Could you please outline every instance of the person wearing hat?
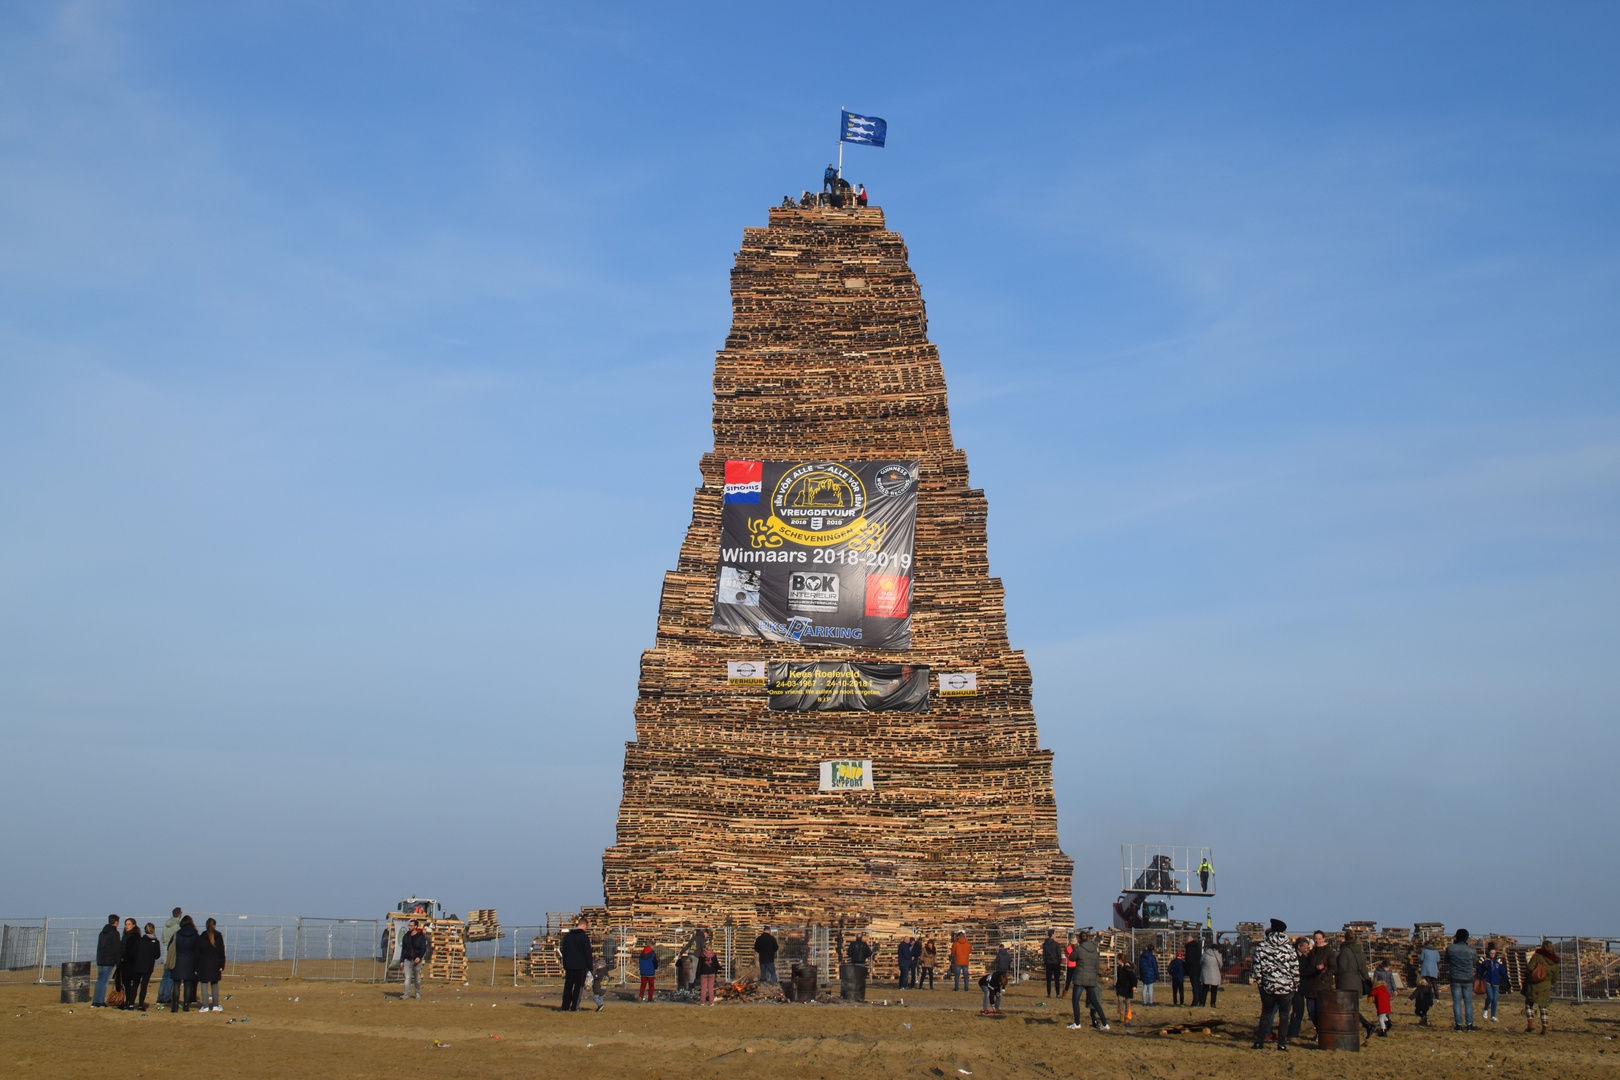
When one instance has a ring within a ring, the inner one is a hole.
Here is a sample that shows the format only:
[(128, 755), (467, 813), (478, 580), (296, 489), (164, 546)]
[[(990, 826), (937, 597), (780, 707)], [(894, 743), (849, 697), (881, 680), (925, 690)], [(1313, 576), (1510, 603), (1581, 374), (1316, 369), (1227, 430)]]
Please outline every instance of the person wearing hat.
[(1273, 917), (1270, 921), (1270, 928), (1255, 954), (1254, 969), (1258, 977), (1261, 1002), (1261, 1017), (1252, 1048), (1261, 1049), (1271, 1034), (1274, 1013), (1277, 1019), (1276, 1039), (1278, 1051), (1286, 1051), (1293, 996), (1299, 985), (1300, 965), (1296, 951), (1288, 936), (1286, 923)]

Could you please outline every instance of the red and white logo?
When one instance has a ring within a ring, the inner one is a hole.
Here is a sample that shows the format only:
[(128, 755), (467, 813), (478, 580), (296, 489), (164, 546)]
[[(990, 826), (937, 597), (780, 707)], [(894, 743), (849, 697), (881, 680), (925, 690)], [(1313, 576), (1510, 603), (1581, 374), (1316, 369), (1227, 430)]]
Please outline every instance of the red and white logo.
[(725, 464), (724, 503), (746, 503), (757, 504), (760, 500), (763, 462), (759, 461), (738, 461), (728, 460)]
[(865, 615), (869, 617), (907, 617), (909, 600), (909, 578), (904, 576), (870, 575), (866, 579)]

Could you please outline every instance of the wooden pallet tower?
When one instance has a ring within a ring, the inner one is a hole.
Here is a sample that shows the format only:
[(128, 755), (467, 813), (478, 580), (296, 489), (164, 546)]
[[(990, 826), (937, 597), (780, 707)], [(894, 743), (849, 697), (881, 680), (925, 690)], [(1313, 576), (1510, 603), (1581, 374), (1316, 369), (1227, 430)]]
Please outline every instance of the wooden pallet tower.
[[(713, 452), (703, 455), (691, 522), (675, 568), (664, 579), (655, 646), (642, 655), (634, 741), (627, 744), (616, 842), (603, 856), (604, 889), (610, 918), (617, 924), (756, 925), (842, 921), (859, 925), (1072, 925), (1072, 861), (1058, 849), (1051, 752), (1039, 748), (1028, 663), (1008, 642), (1001, 581), (988, 575), (985, 494), (971, 487), (966, 455), (952, 443), (944, 375), (903, 239), (886, 229), (881, 208), (771, 208), (768, 228), (747, 228), (730, 278), (735, 321), (714, 370)], [(812, 648), (719, 634), (709, 629), (717, 576), (725, 460), (811, 460), (816, 459), (921, 460), (910, 650), (899, 654), (839, 645)], [(768, 712), (763, 687), (728, 686), (726, 660), (845, 659), (930, 665), (935, 673), (977, 672), (977, 696), (934, 698), (929, 713)], [(872, 758), (875, 791), (818, 791), (820, 761)]]

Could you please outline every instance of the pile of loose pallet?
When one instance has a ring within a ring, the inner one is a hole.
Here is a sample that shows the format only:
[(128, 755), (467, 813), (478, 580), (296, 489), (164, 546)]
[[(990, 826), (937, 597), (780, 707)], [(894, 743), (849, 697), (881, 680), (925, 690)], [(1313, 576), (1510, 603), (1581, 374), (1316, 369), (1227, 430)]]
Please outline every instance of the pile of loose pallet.
[(502, 936), (497, 909), (473, 909), (467, 913), (464, 941), (471, 942), (494, 940)]
[[(613, 921), (622, 924), (781, 924), (1072, 925), (1072, 861), (1058, 848), (1051, 752), (1040, 747), (1031, 701), (1032, 676), (1023, 655), (1008, 644), (1002, 583), (989, 575), (984, 492), (971, 488), (966, 456), (952, 441), (944, 375), (903, 239), (886, 229), (880, 208), (772, 208), (767, 228), (748, 228), (730, 278), (735, 318), (714, 370), (713, 452), (703, 455), (691, 521), (675, 569), (664, 576), (655, 647), (642, 655), (634, 741), (627, 744), (616, 843), (604, 855), (604, 888)], [(728, 459), (814, 460), (820, 458), (921, 462), (911, 606), (913, 648), (899, 655), (844, 645), (781, 645), (709, 630), (718, 572), (724, 465)], [(978, 696), (934, 699), (929, 713), (768, 713), (763, 688), (728, 685), (726, 661), (809, 658), (924, 664), (938, 673), (977, 672)], [(872, 758), (876, 785), (870, 792), (820, 792), (819, 763), (849, 758)]]

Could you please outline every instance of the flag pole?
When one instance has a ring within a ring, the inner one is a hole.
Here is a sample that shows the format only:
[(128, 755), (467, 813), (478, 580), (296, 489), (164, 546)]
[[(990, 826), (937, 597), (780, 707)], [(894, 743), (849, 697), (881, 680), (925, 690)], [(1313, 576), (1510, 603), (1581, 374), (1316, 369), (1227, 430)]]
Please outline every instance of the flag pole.
[(842, 166), (842, 150), (844, 144), (842, 126), (843, 115), (845, 110), (841, 106), (841, 120), (839, 141), (838, 148), (838, 164), (837, 175), (841, 180)]

